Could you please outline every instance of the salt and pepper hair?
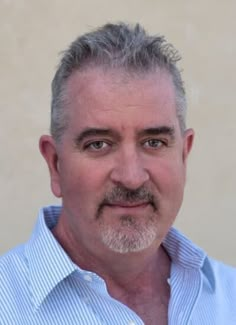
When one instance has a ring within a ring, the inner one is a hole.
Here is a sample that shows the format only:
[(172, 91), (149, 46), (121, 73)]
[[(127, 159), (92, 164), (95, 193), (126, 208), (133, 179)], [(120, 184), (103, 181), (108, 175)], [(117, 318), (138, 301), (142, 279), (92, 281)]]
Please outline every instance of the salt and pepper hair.
[(175, 89), (176, 99), (176, 109), (182, 133), (185, 129), (186, 103), (185, 91), (180, 71), (176, 65), (180, 58), (179, 54), (171, 44), (167, 43), (164, 37), (160, 36), (149, 36), (146, 32), (138, 23), (134, 26), (122, 23), (117, 24), (107, 24), (96, 30), (78, 37), (63, 54), (62, 58), (52, 82), (51, 123), (51, 134), (56, 141), (60, 141), (63, 134), (67, 127), (66, 97), (65, 88), (68, 79), (74, 71), (85, 69), (88, 67), (100, 66), (112, 69), (121, 69), (129, 74), (151, 73), (158, 69), (166, 71), (172, 78)]

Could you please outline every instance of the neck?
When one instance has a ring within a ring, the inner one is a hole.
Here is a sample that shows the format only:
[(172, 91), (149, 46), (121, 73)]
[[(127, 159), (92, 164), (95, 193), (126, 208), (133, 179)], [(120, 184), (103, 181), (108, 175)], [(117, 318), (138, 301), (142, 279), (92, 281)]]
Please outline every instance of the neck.
[(96, 246), (96, 250), (88, 250), (83, 243), (76, 241), (74, 237), (64, 224), (60, 223), (60, 218), (59, 222), (53, 230), (53, 233), (55, 237), (75, 264), (85, 270), (88, 270), (97, 274), (103, 278), (107, 284), (108, 290), (112, 291), (113, 289), (126, 291), (135, 290), (135, 283), (139, 288), (141, 283), (143, 288), (152, 288), (154, 283), (159, 284), (166, 281), (170, 273), (170, 260), (168, 255), (162, 245), (158, 244), (152, 246), (145, 250), (139, 252), (122, 254), (113, 252), (107, 248), (102, 247), (102, 249)]
[(122, 254), (114, 252), (105, 247), (99, 247), (99, 245), (92, 245), (93, 249), (87, 245), (88, 239), (85, 243), (78, 239), (76, 240), (72, 232), (59, 222), (53, 231), (54, 235), (75, 264), (84, 269), (94, 272), (104, 279), (110, 296), (126, 305), (139, 315), (146, 325), (157, 324), (168, 324), (168, 307), (170, 296), (170, 289), (167, 280), (170, 275), (170, 259), (167, 253), (161, 244), (155, 243), (147, 249), (139, 252), (133, 253)]

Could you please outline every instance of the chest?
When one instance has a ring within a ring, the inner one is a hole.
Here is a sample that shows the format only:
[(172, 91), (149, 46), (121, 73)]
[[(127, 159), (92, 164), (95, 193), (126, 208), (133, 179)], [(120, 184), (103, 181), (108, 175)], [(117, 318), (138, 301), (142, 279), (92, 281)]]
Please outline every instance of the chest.
[(145, 325), (168, 325), (168, 312), (169, 296), (169, 292), (167, 289), (162, 295), (150, 296), (139, 295), (138, 297), (127, 298), (122, 302), (125, 304), (137, 314), (141, 318)]
[(168, 306), (162, 305), (158, 306), (150, 305), (148, 307), (147, 305), (145, 311), (142, 307), (142, 310), (138, 308), (135, 311), (140, 317), (143, 321), (145, 325), (167, 325), (168, 323)]

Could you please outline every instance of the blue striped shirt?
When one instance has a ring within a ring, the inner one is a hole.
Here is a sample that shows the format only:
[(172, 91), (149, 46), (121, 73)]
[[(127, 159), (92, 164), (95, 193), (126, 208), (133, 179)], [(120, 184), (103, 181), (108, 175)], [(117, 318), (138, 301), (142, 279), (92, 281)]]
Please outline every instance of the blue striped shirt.
[[(83, 270), (74, 264), (53, 236), (50, 230), (57, 222), (61, 207), (44, 207), (40, 212), (36, 226), (31, 238), (27, 243), (19, 246), (1, 257), (0, 262), (0, 325), (43, 325), (58, 324), (125, 325), (139, 325), (144, 324), (137, 314), (129, 308), (109, 295), (104, 280), (94, 273)], [(204, 325), (208, 324), (221, 325), (231, 325), (236, 324), (236, 272), (235, 268), (227, 266), (210, 258), (199, 248), (175, 229), (171, 228), (163, 243), (171, 259), (171, 273), (168, 281), (171, 289), (171, 293), (168, 311), (168, 325)]]

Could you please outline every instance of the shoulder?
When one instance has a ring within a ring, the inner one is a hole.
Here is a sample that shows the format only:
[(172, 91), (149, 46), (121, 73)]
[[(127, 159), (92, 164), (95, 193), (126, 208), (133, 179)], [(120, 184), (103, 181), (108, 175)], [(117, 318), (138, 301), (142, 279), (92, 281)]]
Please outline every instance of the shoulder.
[(232, 291), (233, 289), (236, 295), (236, 268), (232, 266), (225, 264), (222, 262), (214, 259), (210, 257), (207, 258), (207, 259), (212, 271), (214, 278), (215, 284), (217, 287), (221, 287), (225, 289)]
[(235, 308), (236, 294), (236, 269), (232, 267), (210, 257), (206, 257), (204, 264), (201, 270), (202, 278), (202, 285), (200, 293), (196, 310), (195, 316), (198, 321), (197, 324), (205, 324), (206, 319), (204, 317), (207, 315), (210, 324), (236, 324), (236, 312)]
[(1, 271), (5, 270), (6, 268), (10, 268), (11, 265), (19, 264), (24, 263), (25, 259), (24, 256), (24, 252), (25, 244), (22, 244), (17, 246), (1, 256), (0, 259)]
[[(32, 297), (31, 290), (29, 284), (29, 272), (28, 263), (24, 253), (25, 251), (25, 245), (20, 245), (3, 255), (0, 259), (0, 324), (33, 324), (33, 322), (27, 322), (25, 317), (31, 318), (31, 314), (28, 313), (32, 308)], [(21, 311), (24, 310), (24, 313)]]
[(24, 253), (24, 249), (25, 245), (24, 246), (23, 244), (16, 247), (0, 257), (0, 294), (5, 291), (2, 289), (10, 289), (10, 287), (14, 288), (15, 283), (23, 282), (27, 272), (28, 272), (27, 263)]
[(224, 313), (232, 314), (233, 313), (236, 320), (235, 308), (236, 294), (236, 268), (225, 264), (222, 262), (214, 259), (210, 257), (206, 257), (206, 259), (202, 269), (203, 279), (203, 291), (205, 298), (213, 301), (215, 306), (220, 310), (224, 310)]

